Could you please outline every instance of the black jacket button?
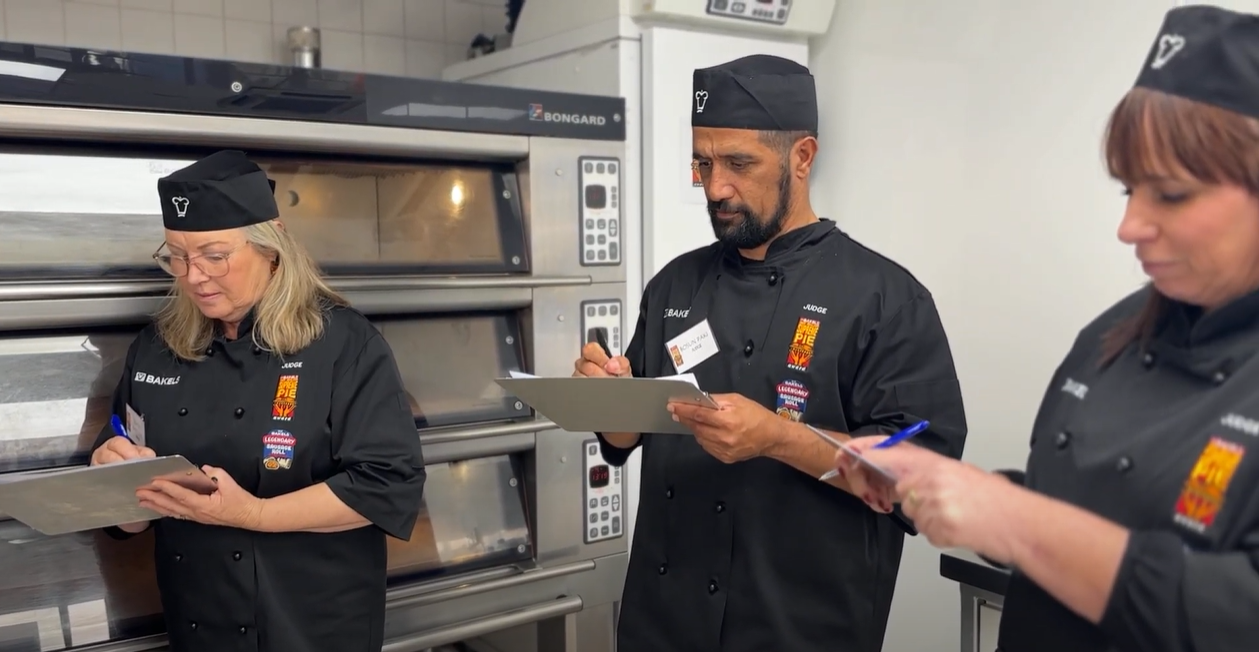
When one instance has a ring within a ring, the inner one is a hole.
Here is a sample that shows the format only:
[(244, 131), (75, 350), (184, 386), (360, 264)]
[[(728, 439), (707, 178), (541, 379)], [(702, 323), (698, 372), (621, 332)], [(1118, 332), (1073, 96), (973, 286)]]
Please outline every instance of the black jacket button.
[(233, 560), (238, 561), (242, 560), (242, 553), (238, 551), (234, 552), (232, 556)]
[(176, 554), (175, 553), (174, 558), (176, 562), (182, 561), (182, 554)]
[(674, 495), (674, 490), (670, 487), (666, 489), (665, 496), (668, 499), (672, 499)]
[(244, 409), (239, 407), (235, 410), (234, 414), (237, 419), (241, 418), (242, 417), (244, 413)]
[(668, 568), (667, 563), (663, 563), (659, 566), (658, 571), (659, 575), (665, 575), (667, 572)]
[(1116, 464), (1116, 469), (1121, 473), (1125, 473), (1129, 471), (1132, 467), (1132, 462), (1130, 458), (1126, 456), (1119, 458)]
[(1070, 441), (1070, 434), (1064, 431), (1058, 433), (1055, 440), (1055, 444), (1058, 449), (1064, 449), (1068, 446)]
[(725, 507), (724, 503), (719, 501), (715, 505), (715, 513), (721, 513), (725, 511)]
[(189, 413), (188, 412), (187, 408), (180, 408), (178, 411), (178, 415), (181, 416), (185, 416)]
[(211, 347), (206, 350), (205, 355), (208, 357), (213, 357), (215, 353), (214, 349)]
[(243, 635), (247, 633), (247, 629), (244, 625), (239, 628), (239, 633)]
[(771, 272), (768, 281), (769, 285), (772, 286), (776, 285), (779, 279), (777, 272)]
[(255, 346), (253, 349), (253, 354), (257, 356), (257, 355), (261, 355), (264, 351), (259, 347)]
[(751, 356), (754, 350), (754, 343), (750, 340), (744, 345), (743, 352), (745, 356)]
[(1155, 363), (1156, 359), (1153, 353), (1145, 353), (1142, 359), (1142, 364), (1146, 369), (1153, 367)]
[(1227, 373), (1221, 370), (1215, 372), (1212, 377), (1212, 381), (1217, 385), (1222, 385), (1228, 378)]
[(198, 626), (196, 622), (195, 621), (190, 623), (190, 629), (194, 630), (195, 631), (196, 630)]
[(719, 589), (718, 582), (714, 579), (709, 581), (708, 588), (708, 592), (710, 595), (716, 593)]

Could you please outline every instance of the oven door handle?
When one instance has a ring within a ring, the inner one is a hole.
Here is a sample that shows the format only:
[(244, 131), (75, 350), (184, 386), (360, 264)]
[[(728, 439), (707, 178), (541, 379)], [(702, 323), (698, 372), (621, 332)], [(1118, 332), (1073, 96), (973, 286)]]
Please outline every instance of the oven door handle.
[(381, 652), (416, 652), (473, 638), (510, 628), (579, 612), (583, 607), (583, 600), (578, 596), (570, 596), (480, 618), (457, 623), (407, 636), (387, 641)]

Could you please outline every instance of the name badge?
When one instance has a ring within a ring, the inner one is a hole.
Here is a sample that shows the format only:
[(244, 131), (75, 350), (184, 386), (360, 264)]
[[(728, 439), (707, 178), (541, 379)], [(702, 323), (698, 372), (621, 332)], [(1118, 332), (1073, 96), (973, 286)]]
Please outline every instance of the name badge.
[(128, 404), (126, 407), (126, 424), (127, 434), (134, 444), (138, 446), (145, 446), (145, 426), (144, 419)]
[(675, 369), (678, 374), (685, 373), (719, 352), (719, 348), (706, 319), (668, 342), (666, 346)]

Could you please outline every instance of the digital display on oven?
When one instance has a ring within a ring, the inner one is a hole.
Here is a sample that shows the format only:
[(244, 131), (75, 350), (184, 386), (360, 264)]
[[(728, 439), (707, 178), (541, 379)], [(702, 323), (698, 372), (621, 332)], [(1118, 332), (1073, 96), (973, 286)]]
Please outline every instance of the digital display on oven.
[(602, 464), (591, 467), (589, 474), (589, 483), (591, 488), (601, 488), (607, 486), (610, 480), (610, 470), (607, 464)]

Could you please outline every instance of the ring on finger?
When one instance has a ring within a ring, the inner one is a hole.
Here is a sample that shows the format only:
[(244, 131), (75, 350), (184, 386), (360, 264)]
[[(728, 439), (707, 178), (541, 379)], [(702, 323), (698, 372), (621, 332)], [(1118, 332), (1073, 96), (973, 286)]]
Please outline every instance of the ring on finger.
[(911, 505), (916, 505), (919, 501), (918, 495), (914, 489), (910, 489), (906, 497), (906, 502)]

